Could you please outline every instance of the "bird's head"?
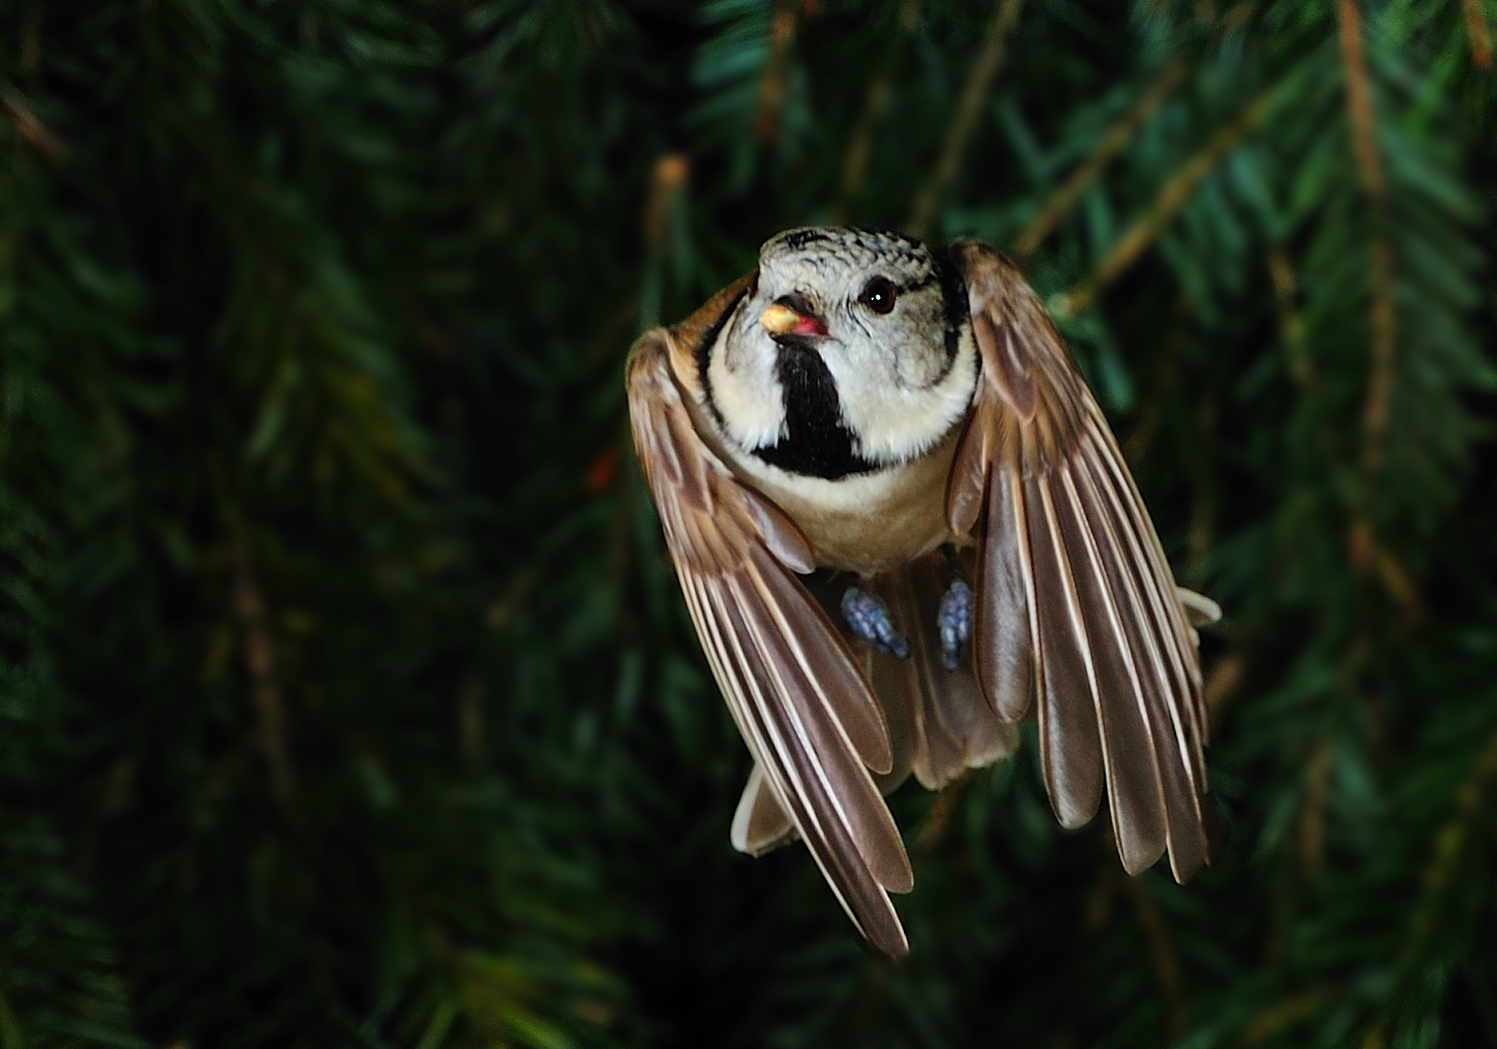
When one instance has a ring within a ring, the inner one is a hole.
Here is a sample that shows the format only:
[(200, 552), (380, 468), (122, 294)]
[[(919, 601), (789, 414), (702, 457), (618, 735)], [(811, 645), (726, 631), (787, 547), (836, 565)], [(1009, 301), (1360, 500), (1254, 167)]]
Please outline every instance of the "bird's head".
[(802, 228), (781, 233), (762, 246), (757, 277), (710, 349), (705, 378), (716, 412), (729, 437), (745, 450), (792, 471), (833, 478), (919, 457), (938, 443), (967, 411), (976, 379), (976, 354), (971, 335), (965, 289), (957, 270), (920, 242), (895, 233), (838, 228)]

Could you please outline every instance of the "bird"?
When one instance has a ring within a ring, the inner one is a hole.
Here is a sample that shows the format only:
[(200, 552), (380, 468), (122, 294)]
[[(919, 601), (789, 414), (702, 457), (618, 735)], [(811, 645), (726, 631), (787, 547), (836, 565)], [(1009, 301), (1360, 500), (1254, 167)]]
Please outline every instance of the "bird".
[(1013, 752), (1017, 722), (1035, 712), (1043, 781), (1059, 824), (1072, 829), (1092, 820), (1105, 789), (1120, 861), (1131, 875), (1153, 866), (1167, 850), (1174, 877), (1183, 883), (1211, 858), (1205, 751), (1208, 735), (1196, 628), (1222, 614), (1208, 597), (1177, 587), (1155, 529), (1106, 419), (1036, 293), (1004, 255), (976, 241), (935, 247), (895, 231), (809, 226), (781, 232), (762, 244), (756, 269), (719, 291), (685, 321), (643, 333), (626, 360), (626, 389), (634, 442), (692, 623), (753, 764), (729, 832), (733, 846), (754, 856), (800, 838), (860, 935), (891, 960), (908, 954), (908, 940), (889, 895), (914, 888), (910, 859), (884, 797), (912, 773), (930, 790)]

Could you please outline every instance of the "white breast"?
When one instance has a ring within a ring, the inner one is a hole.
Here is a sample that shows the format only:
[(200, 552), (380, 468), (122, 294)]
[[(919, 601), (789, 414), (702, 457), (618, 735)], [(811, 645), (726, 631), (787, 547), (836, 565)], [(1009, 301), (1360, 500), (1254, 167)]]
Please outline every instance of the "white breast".
[(945, 521), (944, 504), (947, 481), (959, 428), (921, 459), (869, 473), (830, 480), (789, 473), (745, 453), (725, 450), (734, 470), (743, 481), (770, 499), (791, 517), (810, 540), (820, 566), (871, 575), (896, 568), (954, 540)]

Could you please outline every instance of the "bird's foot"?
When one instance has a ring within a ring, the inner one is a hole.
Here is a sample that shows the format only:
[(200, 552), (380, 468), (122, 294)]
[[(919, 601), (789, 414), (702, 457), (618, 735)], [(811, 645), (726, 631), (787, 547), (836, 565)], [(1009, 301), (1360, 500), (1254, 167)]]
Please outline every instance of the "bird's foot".
[(881, 650), (902, 659), (909, 656), (909, 647), (905, 638), (894, 628), (887, 606), (879, 598), (856, 587), (849, 587), (842, 598), (841, 607), (844, 618), (855, 634), (873, 643)]
[(962, 647), (969, 641), (972, 630), (974, 599), (971, 589), (961, 579), (953, 581), (940, 602), (937, 617), (937, 624), (942, 650), (942, 661), (947, 670), (957, 669)]

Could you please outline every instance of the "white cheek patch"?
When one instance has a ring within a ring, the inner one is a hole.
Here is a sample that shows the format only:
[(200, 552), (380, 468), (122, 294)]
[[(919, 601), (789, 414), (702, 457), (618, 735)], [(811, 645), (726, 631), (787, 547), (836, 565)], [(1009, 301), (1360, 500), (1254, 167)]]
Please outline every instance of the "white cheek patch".
[(752, 331), (735, 331), (737, 324), (726, 325), (709, 355), (707, 380), (712, 400), (727, 435), (742, 447), (750, 451), (777, 443), (785, 433), (786, 423), (782, 389), (775, 374), (776, 356), (774, 344), (766, 337), (756, 338), (760, 333)]
[(969, 331), (964, 331), (955, 360), (939, 383), (924, 389), (912, 389), (898, 383), (889, 369), (858, 367), (844, 354), (827, 354), (827, 363), (841, 395), (842, 417), (854, 435), (855, 450), (864, 457), (878, 462), (905, 461), (916, 458), (933, 448), (968, 411), (976, 383), (976, 345)]

